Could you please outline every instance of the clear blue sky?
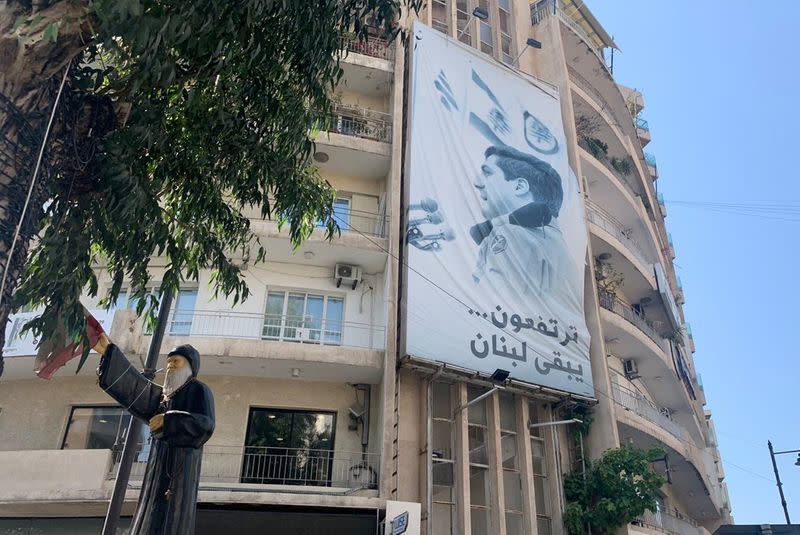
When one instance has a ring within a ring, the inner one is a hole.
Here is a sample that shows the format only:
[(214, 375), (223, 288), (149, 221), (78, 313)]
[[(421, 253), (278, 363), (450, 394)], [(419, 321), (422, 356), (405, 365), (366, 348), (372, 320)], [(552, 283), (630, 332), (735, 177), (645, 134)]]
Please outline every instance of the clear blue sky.
[[(788, 0), (766, 3), (744, 0), (647, 2), (586, 0), (589, 7), (623, 50), (615, 55), (615, 79), (644, 92), (646, 117), (654, 139), (646, 149), (657, 157), (660, 176), (658, 187), (666, 199), (749, 203), (761, 201), (800, 202), (800, 176), (797, 163), (800, 156), (800, 39), (800, 1)], [(800, 322), (797, 318), (799, 223), (725, 214), (667, 203), (667, 228), (673, 234), (677, 255), (675, 261), (686, 295), (685, 313), (692, 326), (697, 349), (695, 360), (717, 428), (736, 523), (784, 523), (766, 443), (770, 437), (777, 450), (800, 449), (800, 366), (796, 357)], [(800, 467), (794, 466), (795, 456), (784, 455), (777, 458), (793, 523), (800, 523)]]

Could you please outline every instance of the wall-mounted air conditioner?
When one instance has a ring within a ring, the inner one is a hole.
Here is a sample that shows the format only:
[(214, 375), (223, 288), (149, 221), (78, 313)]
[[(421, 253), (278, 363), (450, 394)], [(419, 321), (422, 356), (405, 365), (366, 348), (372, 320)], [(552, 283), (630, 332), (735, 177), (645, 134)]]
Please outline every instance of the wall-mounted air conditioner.
[(354, 291), (361, 279), (362, 275), (361, 267), (347, 264), (336, 264), (334, 271), (334, 278), (337, 288), (344, 284), (350, 286)]

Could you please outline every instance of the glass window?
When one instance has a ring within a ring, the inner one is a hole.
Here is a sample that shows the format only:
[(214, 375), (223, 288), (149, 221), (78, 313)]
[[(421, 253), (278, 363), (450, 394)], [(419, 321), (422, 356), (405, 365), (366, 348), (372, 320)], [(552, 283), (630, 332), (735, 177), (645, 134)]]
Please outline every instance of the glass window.
[(175, 335), (181, 335), (185, 336), (190, 334), (196, 303), (198, 292), (196, 289), (179, 290), (175, 300), (174, 310), (170, 330), (170, 334)]
[(449, 34), (449, 22), (450, 18), (448, 5), (446, 0), (432, 0), (431, 4), (432, 14), (432, 27), (442, 33)]
[(481, 21), (480, 24), (480, 47), (481, 51), (491, 55), (493, 54), (493, 50), (492, 28), (489, 22)]
[(301, 292), (268, 291), (262, 334), (262, 338), (286, 341), (335, 345), (341, 344), (344, 313), (344, 298)]
[[(351, 213), (350, 206), (350, 199), (345, 197), (339, 197), (334, 200), (333, 207), (333, 215), (334, 219), (342, 231), (350, 230), (350, 217)], [(317, 223), (317, 227), (324, 227), (324, 222), (321, 221)]]
[[(121, 452), (131, 417), (129, 413), (121, 407), (109, 406), (99, 406), (95, 407), (72, 407), (64, 439), (62, 443), (62, 449), (108, 449), (115, 452), (115, 462)], [(137, 462), (145, 462), (149, 453), (149, 426), (141, 426), (142, 431), (138, 444)]]
[[(547, 535), (551, 534), (551, 521), (552, 509), (550, 497), (546, 457), (546, 445), (544, 436), (543, 427), (530, 427), (531, 452), (533, 469), (534, 489), (534, 497), (536, 505), (537, 523), (540, 534)], [(529, 406), (531, 424), (545, 422), (544, 411), (539, 403), (531, 402)]]
[(522, 492), (522, 477), (520, 471), (518, 455), (518, 435), (516, 429), (517, 414), (516, 409), (516, 398), (510, 394), (503, 392), (499, 394), (500, 421), (502, 476), (503, 480), (506, 527), (507, 533), (522, 533), (514, 527), (522, 524), (523, 503)]
[(457, 38), (461, 41), (467, 44), (471, 44), (472, 42), (471, 36), (472, 26), (474, 22), (470, 15), (471, 11), (468, 0), (457, 0), (456, 5), (457, 28), (456, 29)]
[(453, 425), (453, 385), (437, 381), (431, 385), (433, 410), (432, 409), (433, 431), (432, 441), (433, 495), (432, 521), (435, 534), (451, 534), (453, 529), (453, 517), (455, 513), (454, 468), (454, 460), (453, 447), (454, 442)]
[(255, 408), (250, 411), (242, 468), (241, 483), (250, 483), (319, 486), (343, 486), (347, 482), (335, 480), (348, 474), (332, 474), (334, 441), (335, 413), (330, 412), (299, 411)]
[[(468, 406), (468, 431), (470, 487), (470, 513), (472, 521), (472, 534), (491, 534), (490, 513), (490, 506), (488, 458), (487, 446), (488, 442), (487, 415), (487, 398)], [(485, 393), (485, 389), (468, 385), (467, 390), (468, 401), (472, 401)]]

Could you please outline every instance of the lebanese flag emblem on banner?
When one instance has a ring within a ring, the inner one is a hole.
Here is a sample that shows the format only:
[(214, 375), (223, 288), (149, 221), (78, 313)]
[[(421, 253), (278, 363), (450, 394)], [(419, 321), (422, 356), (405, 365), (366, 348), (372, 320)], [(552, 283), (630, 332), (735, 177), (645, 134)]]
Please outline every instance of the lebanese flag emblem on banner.
[[(83, 345), (67, 338), (64, 325), (60, 322), (52, 336), (41, 343), (38, 348), (34, 367), (36, 375), (43, 379), (51, 379), (54, 373), (74, 358), (80, 356), (83, 351)], [(94, 347), (105, 332), (98, 320), (84, 307), (85, 330), (90, 347)]]

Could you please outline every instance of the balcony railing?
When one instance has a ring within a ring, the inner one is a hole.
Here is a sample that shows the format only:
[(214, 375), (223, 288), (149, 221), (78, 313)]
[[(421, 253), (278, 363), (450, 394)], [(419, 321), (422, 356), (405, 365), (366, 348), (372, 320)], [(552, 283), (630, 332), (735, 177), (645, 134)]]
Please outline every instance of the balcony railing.
[[(350, 208), (344, 208), (339, 205), (335, 206), (334, 218), (342, 232), (352, 232), (379, 237), (387, 237), (389, 218), (388, 215)], [(253, 207), (247, 207), (241, 211), (244, 216), (252, 220), (264, 220), (261, 216), (260, 209)], [(265, 220), (274, 221), (277, 219), (274, 213)]]
[(267, 340), (290, 342), (301, 344), (353, 347), (382, 350), (385, 346), (384, 327), (349, 321), (332, 320), (310, 315), (301, 316), (291, 315), (246, 313), (227, 310), (217, 311), (206, 311), (202, 310), (186, 311), (175, 310), (170, 317), (167, 334), (173, 336), (204, 337)]
[(389, 114), (352, 106), (339, 104), (332, 107), (328, 125), (322, 125), (325, 131), (388, 143), (391, 139), (392, 130), (391, 125), (391, 118)]
[(646, 152), (644, 152), (644, 158), (646, 162), (648, 165), (653, 167), (657, 167), (657, 163), (656, 158), (653, 154)]
[(590, 38), (586, 31), (581, 28), (579, 24), (560, 8), (557, 0), (541, 0), (537, 2), (532, 2), (530, 7), (531, 21), (532, 25), (536, 25), (542, 22), (546, 18), (552, 15), (556, 16), (587, 44), (592, 51), (598, 58), (603, 66), (608, 69), (607, 65), (601, 51), (596, 48), (595, 41)]
[(679, 425), (670, 418), (668, 410), (657, 405), (640, 394), (619, 384), (615, 381), (612, 382), (613, 397), (617, 404), (664, 429), (680, 440), (689, 441), (691, 440), (686, 430)]
[(380, 59), (389, 60), (393, 59), (393, 48), (389, 42), (384, 39), (379, 37), (371, 36), (366, 40), (360, 40), (355, 34), (345, 34), (340, 37), (341, 48), (350, 53), (356, 53)]
[[(205, 446), (201, 465), (200, 486), (215, 487), (225, 486), (232, 489), (241, 488), (252, 489), (242, 485), (287, 485), (307, 487), (325, 487), (352, 490), (377, 489), (380, 466), (379, 454), (320, 449), (249, 446)], [(131, 471), (131, 480), (141, 480), (144, 476), (148, 452), (144, 451), (136, 458)], [(108, 479), (115, 479), (122, 451), (113, 451)]]
[(683, 515), (676, 511), (661, 511), (654, 513), (645, 510), (645, 513), (636, 519), (634, 523), (676, 535), (700, 535), (701, 531), (693, 520)]
[(652, 323), (644, 317), (641, 313), (619, 299), (612, 293), (598, 288), (598, 296), (600, 306), (622, 317), (637, 328), (647, 336), (666, 353), (670, 353), (668, 343), (655, 329)]
[(640, 129), (649, 132), (649, 126), (648, 122), (644, 119), (640, 117), (635, 117), (634, 119), (634, 123), (637, 129)]
[(632, 236), (632, 230), (625, 227), (599, 206), (592, 202), (587, 200), (587, 217), (590, 222), (604, 229), (626, 246), (636, 258), (646, 266), (651, 264), (642, 248)]

